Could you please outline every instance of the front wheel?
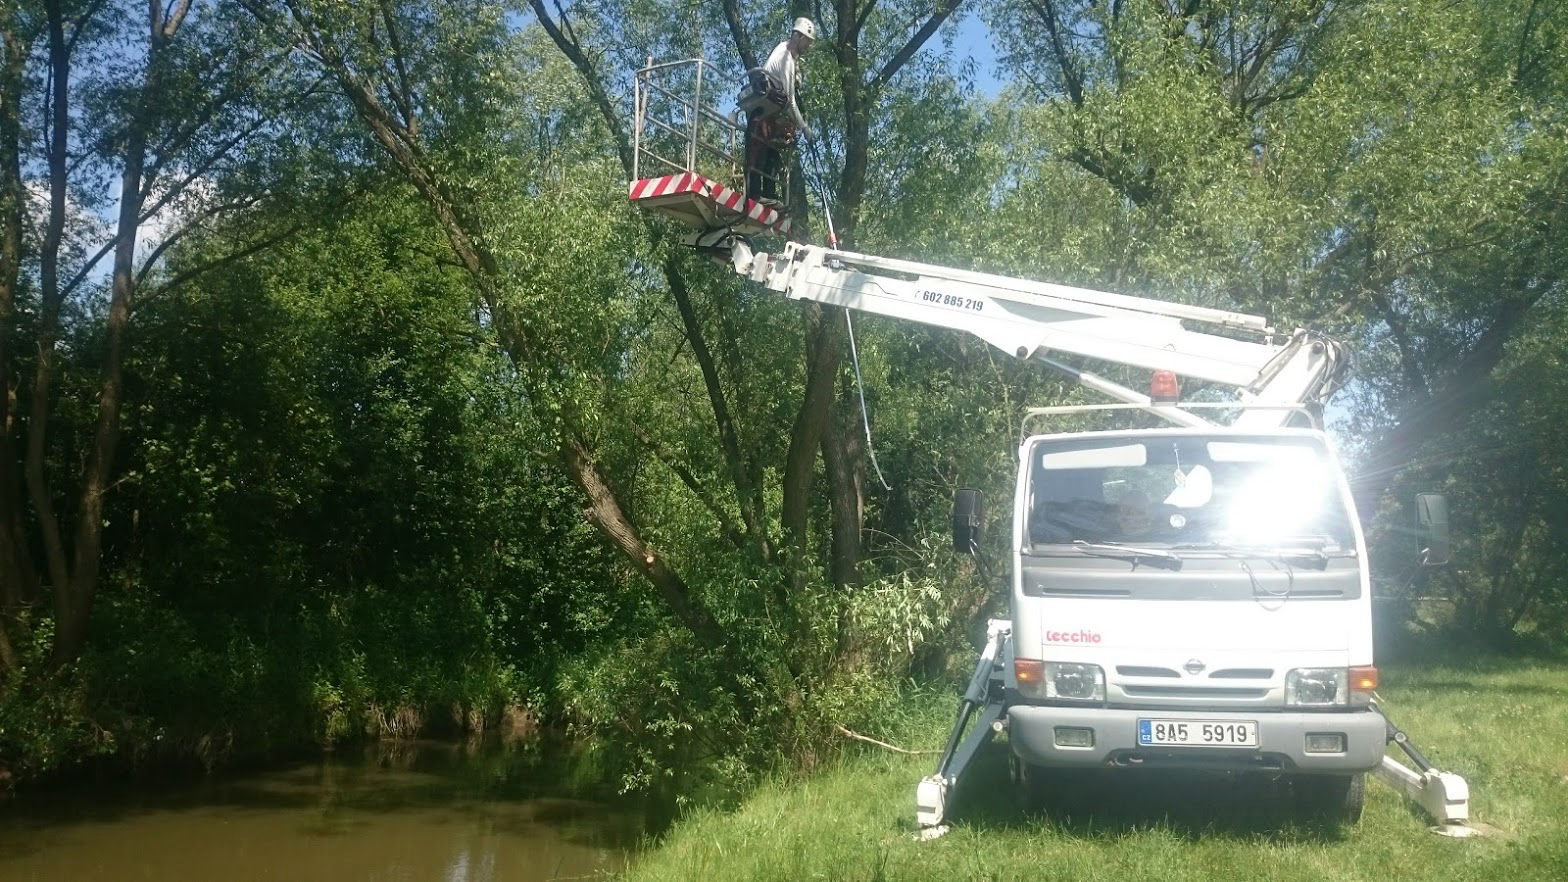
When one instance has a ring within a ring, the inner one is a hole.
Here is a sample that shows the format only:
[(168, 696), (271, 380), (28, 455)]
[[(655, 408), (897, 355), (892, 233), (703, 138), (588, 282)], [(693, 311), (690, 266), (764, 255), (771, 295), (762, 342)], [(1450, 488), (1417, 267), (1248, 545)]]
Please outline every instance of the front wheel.
[(1294, 777), (1292, 784), (1298, 813), (1305, 821), (1332, 825), (1357, 823), (1362, 815), (1365, 799), (1365, 772), (1348, 775), (1299, 775)]

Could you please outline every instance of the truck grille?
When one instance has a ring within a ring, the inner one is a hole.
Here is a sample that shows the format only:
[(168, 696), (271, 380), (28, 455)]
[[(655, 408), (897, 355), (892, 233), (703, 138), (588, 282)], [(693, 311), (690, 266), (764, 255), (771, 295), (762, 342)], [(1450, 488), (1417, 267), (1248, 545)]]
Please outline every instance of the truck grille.
[(1242, 679), (1265, 680), (1271, 679), (1274, 673), (1273, 669), (1251, 668), (1234, 668), (1217, 670), (1209, 674), (1210, 679)]
[[(1270, 680), (1275, 672), (1271, 669), (1255, 668), (1233, 668), (1213, 671), (1206, 676), (1212, 679), (1233, 679)], [(1121, 675), (1131, 677), (1160, 678), (1181, 678), (1183, 674), (1173, 669), (1154, 666), (1137, 666), (1124, 665), (1116, 667), (1116, 672)]]
[(1116, 672), (1124, 676), (1139, 677), (1168, 678), (1180, 678), (1180, 674), (1176, 671), (1168, 668), (1144, 666), (1117, 666)]
[(1204, 703), (1227, 706), (1267, 706), (1278, 700), (1278, 685), (1272, 682), (1275, 670), (1271, 668), (1221, 668), (1196, 675), (1187, 674), (1174, 668), (1155, 665), (1118, 665), (1115, 669), (1116, 677), (1108, 686), (1114, 701), (1118, 700), (1153, 707), (1178, 707)]
[(1136, 685), (1122, 684), (1121, 691), (1129, 698), (1159, 698), (1163, 699), (1180, 698), (1247, 700), (1256, 700), (1264, 698), (1268, 695), (1268, 688), (1245, 688), (1223, 687)]

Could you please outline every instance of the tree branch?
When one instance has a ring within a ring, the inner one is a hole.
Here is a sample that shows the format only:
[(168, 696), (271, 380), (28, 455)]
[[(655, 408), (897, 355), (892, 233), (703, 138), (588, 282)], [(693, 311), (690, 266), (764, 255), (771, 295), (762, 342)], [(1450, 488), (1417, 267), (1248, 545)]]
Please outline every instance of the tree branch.
[(841, 39), (852, 40), (857, 40), (870, 16), (877, 5), (877, 0), (866, 0), (861, 8), (853, 14), (853, 31), (841, 35)]
[(550, 16), (541, 0), (527, 0), (543, 28), (560, 50), (571, 62), (578, 71), (589, 90), (590, 95), (606, 123), (615, 142), (624, 170), (629, 178), (634, 165), (634, 159), (619, 116), (615, 111), (592, 64), (573, 35), (570, 39)]
[(106, 0), (93, 0), (71, 21), (70, 34), (67, 44), (67, 54), (73, 54), (76, 43), (85, 29), (86, 24), (90, 21), (105, 4)]
[(413, 90), (408, 74), (403, 52), (391, 6), (388, 0), (380, 0), (379, 5), (391, 50), (391, 55), (399, 86), (393, 97), (404, 117), (404, 124), (411, 134), (417, 136), (418, 132), (418, 124), (414, 108), (415, 103)]
[(162, 35), (165, 40), (172, 39), (189, 11), (190, 0), (176, 0), (176, 4), (165, 19), (162, 26)]
[(893, 57), (888, 60), (867, 86), (867, 96), (875, 96), (898, 71), (902, 68), (963, 2), (963, 0), (938, 0), (936, 7), (928, 19)]
[[(150, 220), (198, 179), (213, 168), (228, 152), (269, 121), (259, 118), (249, 128), (235, 134), (203, 163), (186, 175), (184, 179), (170, 188), (149, 206), (144, 202), (138, 220), (138, 226)], [(62, 288), (62, 297), (70, 294), (87, 276), (98, 262), (118, 245), (122, 231), (118, 230), (95, 252), (91, 258), (83, 262), (77, 271)], [(144, 200), (149, 194), (144, 186), (142, 192)], [(149, 171), (149, 179), (155, 172)]]
[[(227, 255), (180, 272), (160, 286), (161, 291), (173, 289), (209, 271), (229, 264), (264, 250), (289, 238), (303, 228), (303, 224), (296, 224), (275, 235), (263, 238)], [(168, 238), (146, 259), (137, 279), (138, 289), (145, 280), (160, 255), (176, 241), (198, 228), (198, 223), (192, 222)], [(206, 216), (215, 216), (219, 212), (213, 211)], [(225, 205), (224, 209), (232, 208), (234, 205)]]
[(759, 62), (751, 42), (744, 29), (739, 10), (737, 0), (723, 0), (723, 6), (726, 21), (736, 48), (744, 66), (748, 70), (759, 66)]
[(1061, 32), (1061, 26), (1054, 2), (1050, 0), (1044, 0), (1043, 7), (1040, 0), (1029, 0), (1029, 5), (1044, 21), (1051, 41), (1053, 54), (1056, 56), (1058, 67), (1062, 74), (1070, 99), (1075, 106), (1081, 107), (1083, 103), (1083, 82), (1081, 73), (1072, 62)]
[[(241, 93), (253, 87), (254, 79), (236, 77), (225, 89), (211, 99), (197, 112), (190, 115), (187, 124), (177, 129), (167, 141), (152, 146), (156, 158), (148, 164), (142, 195), (143, 200), (150, 196), (154, 181), (161, 176), (169, 158), (184, 150), (198, 134), (212, 122), (219, 110), (228, 105)], [(265, 76), (282, 64), (289, 54), (281, 51), (263, 65), (256, 75), (257, 79)], [(213, 153), (213, 160), (220, 158), (243, 138), (236, 137)], [(248, 135), (272, 120), (258, 118), (243, 134)]]
[(158, 286), (158, 290), (173, 290), (205, 273), (233, 264), (261, 251), (265, 251), (304, 228), (303, 224), (296, 224), (275, 235), (253, 242), (238, 250), (185, 271)]
[(737, 549), (745, 548), (745, 537), (689, 468), (672, 454), (640, 425), (630, 422), (632, 431), (646, 448), (653, 452), (656, 458), (676, 475), (717, 521), (727, 540)]
[(760, 490), (751, 486), (745, 461), (741, 454), (738, 436), (711, 352), (691, 301), (684, 278), (672, 253), (666, 258), (665, 273), (687, 337), (699, 366), (721, 441), (721, 445), (747, 531), (757, 540), (765, 558), (769, 556), (770, 550), (762, 515)]
[(1415, 360), (1415, 349), (1409, 329), (1401, 312), (1396, 309), (1384, 291), (1377, 289), (1368, 289), (1368, 296), (1376, 306), (1383, 320), (1393, 337), (1407, 388), (1423, 395), (1430, 395), (1431, 387), (1426, 377)]
[(887, 743), (852, 731), (840, 724), (835, 724), (835, 730), (845, 737), (903, 755), (933, 755), (942, 752), (938, 750), (911, 750)]

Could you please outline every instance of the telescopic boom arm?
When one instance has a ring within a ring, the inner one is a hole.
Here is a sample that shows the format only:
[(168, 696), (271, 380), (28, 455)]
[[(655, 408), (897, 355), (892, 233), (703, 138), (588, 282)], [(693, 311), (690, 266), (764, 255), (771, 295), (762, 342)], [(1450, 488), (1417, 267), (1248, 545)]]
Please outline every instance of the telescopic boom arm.
[[(1055, 359), (1057, 353), (1153, 370), (1164, 370), (1237, 389), (1242, 412), (1232, 424), (1262, 428), (1284, 424), (1292, 411), (1279, 405), (1320, 405), (1336, 390), (1344, 359), (1341, 344), (1303, 329), (1280, 336), (1259, 316), (842, 251), (789, 242), (780, 254), (753, 251), (743, 240), (729, 243), (729, 261), (738, 273), (788, 296), (970, 333), (1014, 357), (1041, 362), (1121, 400), (1143, 406), (1180, 425), (1205, 426), (1210, 421), (1178, 407), (1157, 404), (1144, 395)], [(1207, 326), (1211, 331), (1189, 330), (1185, 323)]]

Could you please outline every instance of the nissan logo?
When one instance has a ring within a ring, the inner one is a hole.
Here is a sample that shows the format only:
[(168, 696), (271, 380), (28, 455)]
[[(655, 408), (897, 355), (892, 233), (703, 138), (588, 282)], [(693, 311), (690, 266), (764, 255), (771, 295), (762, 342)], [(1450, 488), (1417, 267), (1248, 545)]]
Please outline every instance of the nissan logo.
[(1190, 659), (1185, 663), (1184, 668), (1189, 674), (1195, 676), (1201, 673), (1206, 667), (1204, 663), (1197, 659)]

